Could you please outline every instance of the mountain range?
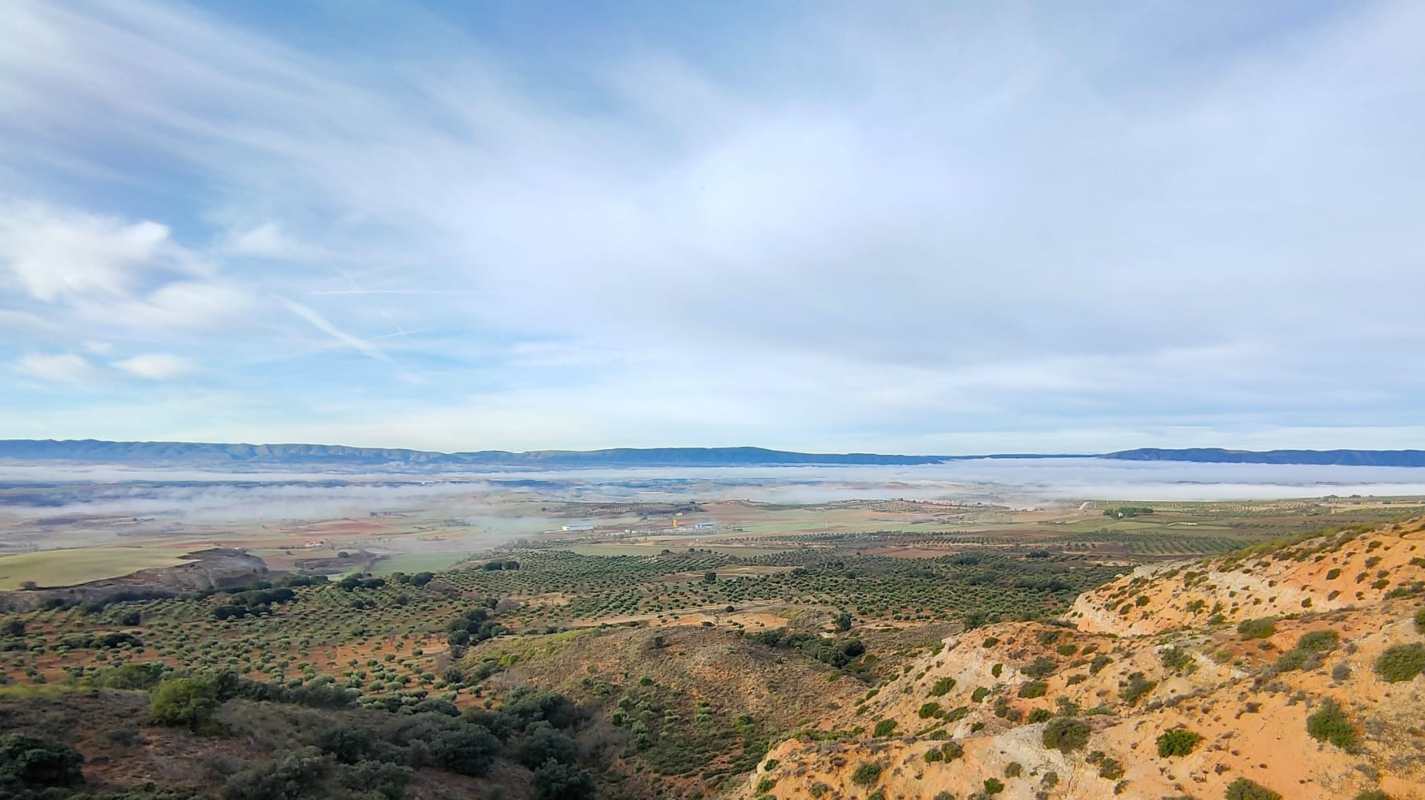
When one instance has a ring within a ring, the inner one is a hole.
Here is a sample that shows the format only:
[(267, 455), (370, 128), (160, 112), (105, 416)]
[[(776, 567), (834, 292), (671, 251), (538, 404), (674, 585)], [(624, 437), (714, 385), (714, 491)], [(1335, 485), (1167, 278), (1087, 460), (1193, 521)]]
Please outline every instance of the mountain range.
[(1144, 448), (1096, 454), (907, 455), (863, 453), (809, 453), (752, 447), (617, 448), (581, 451), (570, 450), (438, 452), (409, 449), (373, 448), (310, 444), (266, 444), (9, 439), (0, 441), (0, 458), (21, 461), (59, 461), (118, 464), (290, 466), (294, 465), (566, 468), (660, 466), (854, 465), (916, 465), (975, 458), (1040, 458), (1095, 457), (1115, 460), (1414, 467), (1425, 466), (1425, 450), (1285, 450), (1255, 451), (1208, 448), (1172, 449)]

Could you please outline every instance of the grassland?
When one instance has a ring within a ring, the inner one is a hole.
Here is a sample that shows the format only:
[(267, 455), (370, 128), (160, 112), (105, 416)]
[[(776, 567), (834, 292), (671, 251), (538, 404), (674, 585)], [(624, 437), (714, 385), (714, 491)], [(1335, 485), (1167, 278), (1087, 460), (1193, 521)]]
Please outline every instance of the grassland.
[(174, 566), (182, 562), (182, 557), (189, 549), (157, 546), (137, 546), (133, 547), (101, 547), (47, 550), (0, 557), (0, 591), (17, 590), (30, 581), (42, 586), (65, 586), (125, 575), (143, 569)]

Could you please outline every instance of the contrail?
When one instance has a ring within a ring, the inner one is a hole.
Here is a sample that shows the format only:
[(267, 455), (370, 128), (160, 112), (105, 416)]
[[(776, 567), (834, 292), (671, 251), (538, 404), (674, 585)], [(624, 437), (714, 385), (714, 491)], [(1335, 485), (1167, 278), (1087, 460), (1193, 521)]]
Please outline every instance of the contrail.
[(293, 312), (336, 340), (371, 358), (388, 362), (393, 361), (390, 357), (370, 342), (341, 330), (310, 307), (282, 297), (277, 298)]

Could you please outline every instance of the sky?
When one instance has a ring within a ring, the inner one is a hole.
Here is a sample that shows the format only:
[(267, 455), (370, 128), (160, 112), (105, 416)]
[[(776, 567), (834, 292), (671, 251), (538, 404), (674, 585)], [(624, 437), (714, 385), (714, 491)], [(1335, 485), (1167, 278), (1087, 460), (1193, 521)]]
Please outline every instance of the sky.
[(761, 2), (283, 3), (11, 0), (0, 32), (0, 437), (332, 443), (445, 450), (752, 445), (802, 450), (924, 453), (1095, 452), (1141, 446), (1425, 448), (1425, 4), (1408, 2), (893, 3)]

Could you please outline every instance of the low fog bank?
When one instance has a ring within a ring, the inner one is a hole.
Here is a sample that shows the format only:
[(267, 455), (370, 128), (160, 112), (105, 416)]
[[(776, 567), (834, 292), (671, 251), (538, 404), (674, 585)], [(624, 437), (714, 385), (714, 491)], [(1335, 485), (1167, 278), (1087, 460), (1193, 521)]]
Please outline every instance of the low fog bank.
[(77, 515), (159, 516), (185, 521), (211, 523), (332, 518), (380, 512), (435, 510), (455, 516), (497, 515), (499, 502), (520, 497), (541, 500), (636, 502), (733, 499), (778, 503), (813, 503), (894, 498), (1021, 505), (1093, 499), (1152, 500), (1240, 500), (1355, 495), (1425, 495), (1425, 468), (1112, 461), (1092, 458), (1033, 459), (984, 459), (911, 466), (789, 466), (601, 469), (479, 472), (420, 476), (383, 472), (362, 474), (298, 471), (228, 473), (210, 470), (134, 468), (108, 465), (0, 464), (0, 514), (18, 521)]

